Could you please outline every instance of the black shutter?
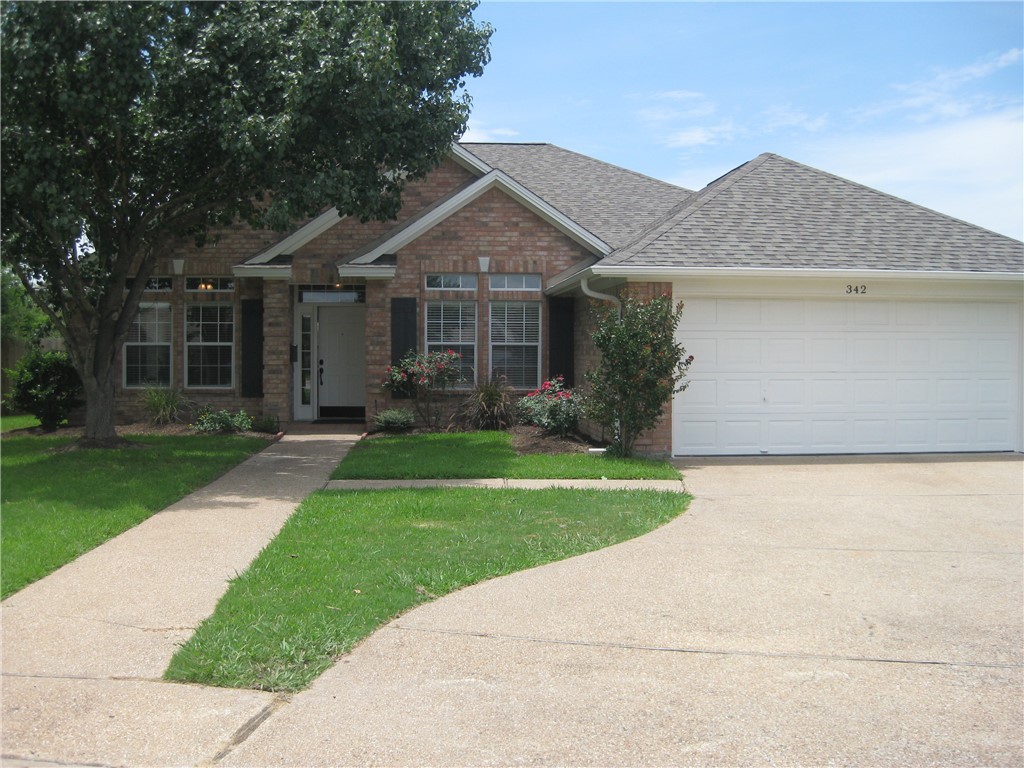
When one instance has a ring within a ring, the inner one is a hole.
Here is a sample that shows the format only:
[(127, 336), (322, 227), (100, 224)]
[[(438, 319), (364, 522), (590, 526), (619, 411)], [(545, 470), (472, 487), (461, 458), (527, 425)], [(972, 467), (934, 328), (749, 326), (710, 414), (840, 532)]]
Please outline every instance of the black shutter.
[(241, 301), (241, 397), (263, 397), (263, 303), (261, 299), (247, 299)]
[(574, 387), (574, 319), (575, 315), (574, 298), (549, 298), (549, 355), (548, 366), (550, 379), (562, 374), (566, 387)]
[(407, 354), (417, 352), (417, 298), (391, 298), (391, 365), (397, 365)]

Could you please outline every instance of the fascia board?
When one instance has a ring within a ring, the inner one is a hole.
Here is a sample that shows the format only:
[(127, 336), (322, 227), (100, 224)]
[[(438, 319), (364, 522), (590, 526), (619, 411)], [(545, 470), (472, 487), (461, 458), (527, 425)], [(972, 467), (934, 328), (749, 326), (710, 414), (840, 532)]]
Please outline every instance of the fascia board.
[(344, 264), (338, 265), (337, 270), (339, 277), (346, 278), (363, 278), (367, 280), (389, 280), (394, 278), (396, 273), (396, 266), (392, 265), (365, 265)]
[(465, 169), (479, 174), (484, 175), (494, 169), (474, 154), (457, 143), (453, 143), (451, 149), (451, 156), (454, 161)]
[(866, 279), (871, 278), (914, 279), (1009, 282), (1024, 282), (1024, 273), (947, 271), (909, 270), (820, 269), (728, 268), (634, 266), (597, 264), (590, 268), (595, 276), (639, 279), (643, 280), (658, 279), (676, 279), (686, 277), (763, 277), (824, 278), (837, 277)]
[(234, 266), (232, 270), (233, 275), (237, 277), (256, 277), (266, 279), (279, 279), (290, 280), (292, 275), (291, 265), (274, 265), (270, 266), (255, 264), (243, 264)]
[(250, 265), (264, 264), (270, 261), (278, 255), (293, 253), (300, 248), (347, 217), (339, 214), (337, 208), (332, 208), (315, 218), (276, 244), (246, 261), (245, 264)]
[(421, 218), (403, 229), (370, 251), (353, 260), (351, 264), (369, 264), (385, 254), (396, 252), (416, 239), (493, 188), (499, 189), (561, 231), (576, 242), (596, 254), (606, 255), (612, 251), (607, 244), (579, 225), (501, 171), (493, 170), (450, 198)]

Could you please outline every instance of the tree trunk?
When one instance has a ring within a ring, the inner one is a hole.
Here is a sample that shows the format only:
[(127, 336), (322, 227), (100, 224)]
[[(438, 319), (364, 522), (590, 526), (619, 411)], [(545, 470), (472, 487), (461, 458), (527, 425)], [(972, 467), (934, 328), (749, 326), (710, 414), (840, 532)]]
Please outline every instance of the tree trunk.
[(109, 376), (102, 380), (97, 377), (91, 376), (83, 379), (83, 384), (86, 400), (86, 422), (85, 431), (80, 443), (84, 447), (118, 447), (126, 442), (117, 435), (115, 427), (115, 392), (113, 383)]

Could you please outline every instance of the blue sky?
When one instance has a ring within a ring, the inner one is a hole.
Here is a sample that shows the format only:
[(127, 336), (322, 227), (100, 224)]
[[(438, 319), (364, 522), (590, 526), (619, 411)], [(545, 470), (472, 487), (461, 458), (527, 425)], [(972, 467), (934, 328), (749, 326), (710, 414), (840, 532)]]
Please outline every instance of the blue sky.
[(695, 190), (762, 152), (773, 152), (1017, 238), (1024, 238), (1024, 3), (885, 3), (503, 2), (484, 0), (474, 15), (493, 24), (492, 59), (483, 76), (466, 83), (474, 102), (466, 141), (534, 141), (549, 142)]

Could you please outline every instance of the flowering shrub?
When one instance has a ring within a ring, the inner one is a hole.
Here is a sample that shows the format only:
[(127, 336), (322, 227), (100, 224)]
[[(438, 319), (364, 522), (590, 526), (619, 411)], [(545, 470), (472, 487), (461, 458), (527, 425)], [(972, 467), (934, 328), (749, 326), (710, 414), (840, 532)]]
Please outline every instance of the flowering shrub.
[(576, 429), (582, 410), (582, 397), (572, 390), (564, 387), (564, 380), (561, 375), (544, 382), (540, 388), (531, 392), (520, 399), (517, 406), (520, 419), (524, 423), (536, 425), (547, 432), (563, 436), (567, 435)]
[(425, 425), (437, 429), (440, 425), (443, 407), (437, 400), (437, 396), (444, 393), (448, 386), (458, 383), (462, 380), (459, 364), (462, 355), (451, 350), (441, 352), (419, 353), (409, 354), (395, 366), (387, 366), (381, 388), (394, 394), (411, 398), (417, 414)]

